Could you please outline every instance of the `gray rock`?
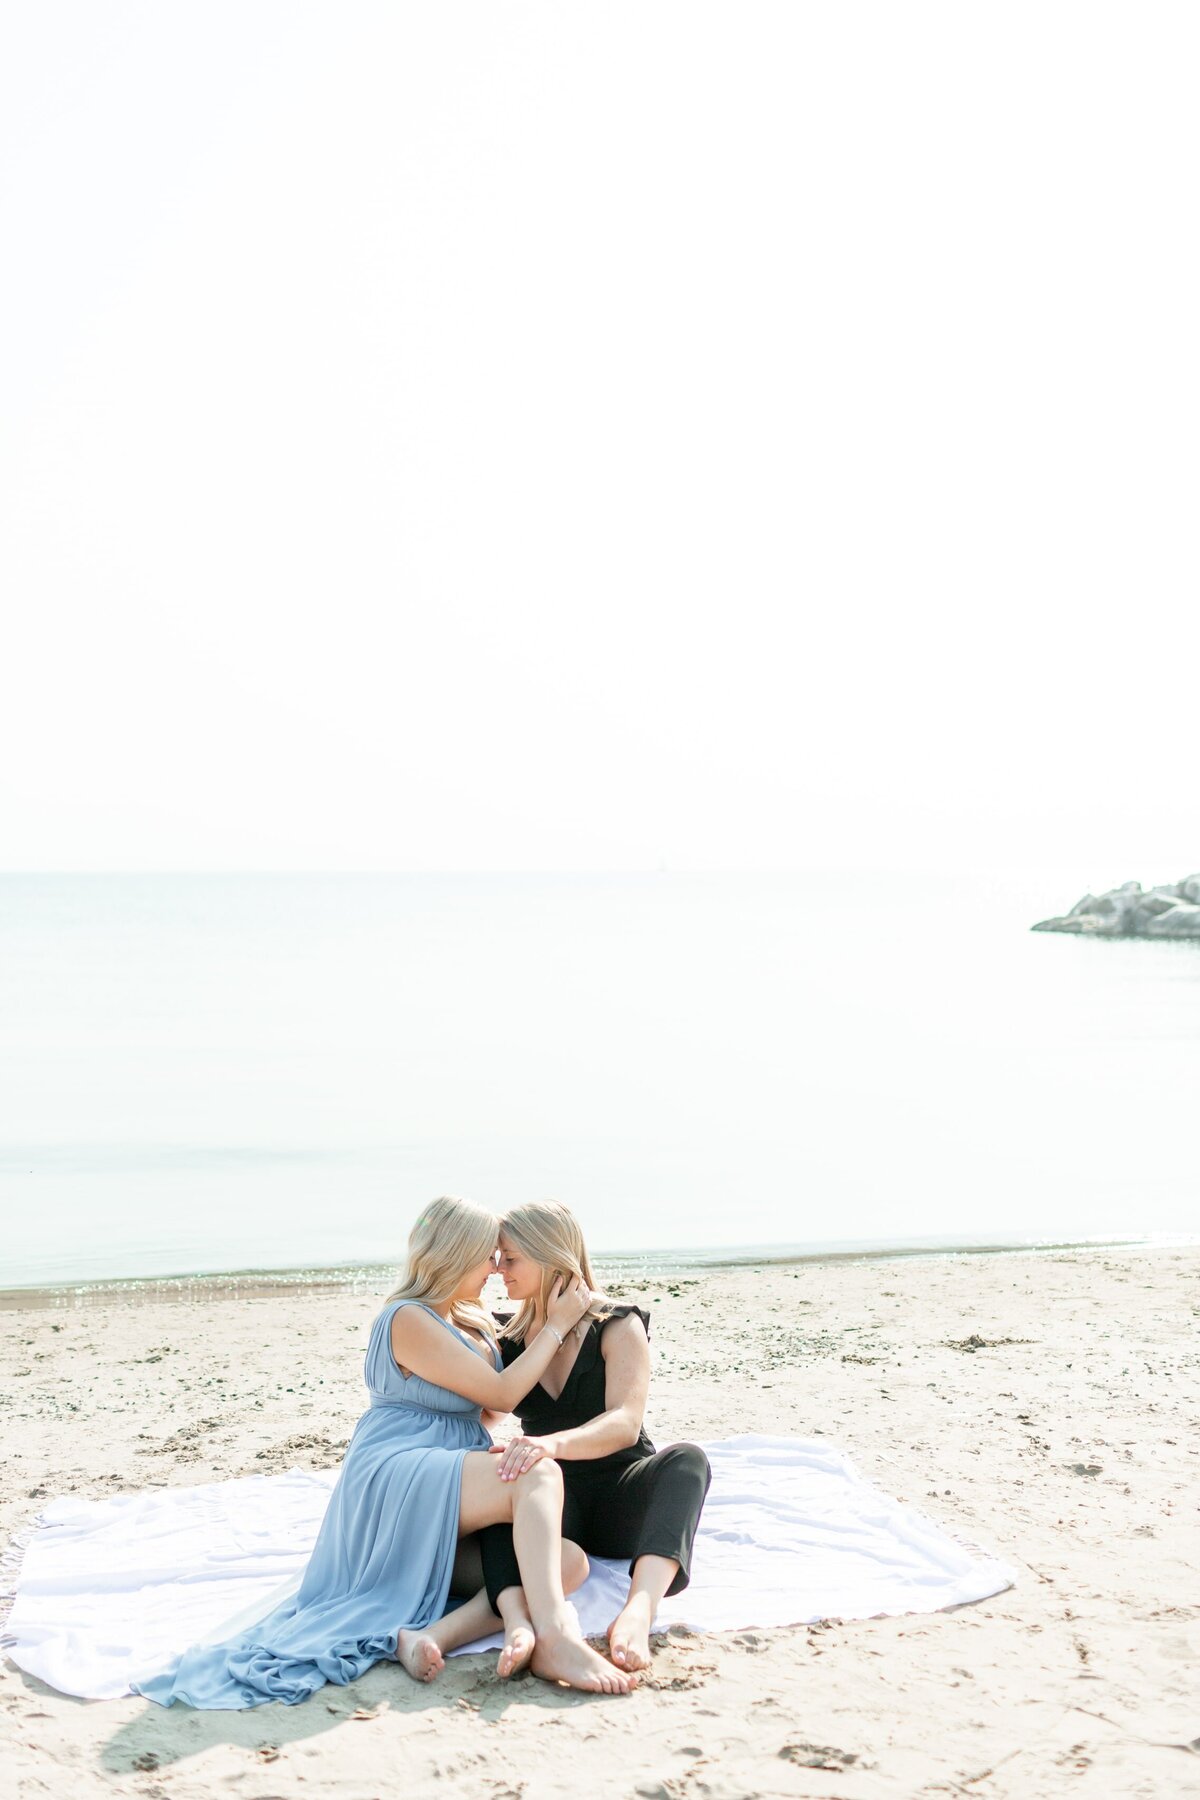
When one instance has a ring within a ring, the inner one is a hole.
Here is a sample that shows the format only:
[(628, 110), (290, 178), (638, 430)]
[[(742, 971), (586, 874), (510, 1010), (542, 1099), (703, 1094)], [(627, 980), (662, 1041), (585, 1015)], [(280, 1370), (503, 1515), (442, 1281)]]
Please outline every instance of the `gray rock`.
[(1131, 909), (1132, 917), (1140, 924), (1169, 911), (1181, 903), (1174, 891), (1167, 889), (1155, 889), (1140, 897)]
[(1062, 917), (1054, 917), (1035, 923), (1030, 929), (1040, 931), (1116, 937), (1124, 935), (1122, 914), (1111, 913), (1107, 916), (1091, 912), (1083, 915), (1070, 914)]
[(1137, 881), (1129, 881), (1100, 895), (1086, 894), (1066, 915), (1039, 921), (1033, 930), (1113, 937), (1200, 938), (1200, 875), (1192, 875), (1175, 884), (1165, 884), (1144, 891)]
[(1153, 938), (1191, 938), (1200, 939), (1200, 905), (1180, 900), (1173, 908), (1150, 919), (1144, 927), (1144, 935)]

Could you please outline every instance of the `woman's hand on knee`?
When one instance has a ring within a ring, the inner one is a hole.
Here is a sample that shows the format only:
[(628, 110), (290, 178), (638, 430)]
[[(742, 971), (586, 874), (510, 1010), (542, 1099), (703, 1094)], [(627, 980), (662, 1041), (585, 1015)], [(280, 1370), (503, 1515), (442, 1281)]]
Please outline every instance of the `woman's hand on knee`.
[(500, 1458), (497, 1473), (500, 1479), (506, 1481), (517, 1480), (540, 1462), (553, 1457), (554, 1447), (552, 1440), (522, 1435), (515, 1438), (505, 1445), (494, 1445), (491, 1450)]

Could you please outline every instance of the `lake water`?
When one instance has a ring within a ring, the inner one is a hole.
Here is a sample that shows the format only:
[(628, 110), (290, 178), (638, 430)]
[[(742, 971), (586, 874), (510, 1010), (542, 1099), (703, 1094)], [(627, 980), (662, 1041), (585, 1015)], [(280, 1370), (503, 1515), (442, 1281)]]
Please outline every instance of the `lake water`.
[(1200, 1227), (1200, 945), (1094, 941), (1030, 933), (1032, 920), (1068, 908), (1089, 883), (1083, 877), (959, 879), (822, 874), (762, 876), (0, 876), (0, 1286), (184, 1272), (394, 1261), (427, 1197), (457, 1191), (498, 1209), (549, 1194), (573, 1205), (598, 1250), (661, 1251), (857, 1242), (1060, 1240), (1195, 1233)]

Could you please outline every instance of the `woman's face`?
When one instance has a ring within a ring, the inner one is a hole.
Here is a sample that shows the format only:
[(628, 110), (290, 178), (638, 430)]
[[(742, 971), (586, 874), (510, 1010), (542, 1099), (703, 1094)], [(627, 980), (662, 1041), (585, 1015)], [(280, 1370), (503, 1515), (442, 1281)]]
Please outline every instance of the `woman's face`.
[(481, 1262), (466, 1273), (455, 1292), (453, 1299), (457, 1301), (474, 1301), (478, 1299), (487, 1280), (496, 1273), (496, 1258), (499, 1251), (493, 1250), (485, 1261)]
[(515, 1243), (502, 1229), (499, 1238), (499, 1271), (504, 1282), (509, 1299), (518, 1302), (535, 1299), (540, 1295), (543, 1276), (542, 1266), (522, 1254)]

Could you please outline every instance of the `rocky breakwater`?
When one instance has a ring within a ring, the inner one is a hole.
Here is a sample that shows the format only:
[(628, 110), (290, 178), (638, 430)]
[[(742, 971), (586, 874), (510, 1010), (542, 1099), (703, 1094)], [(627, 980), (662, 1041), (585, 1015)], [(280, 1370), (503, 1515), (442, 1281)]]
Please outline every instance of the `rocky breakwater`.
[(1087, 894), (1064, 916), (1046, 919), (1034, 925), (1031, 929), (1113, 937), (1183, 938), (1200, 940), (1200, 874), (1193, 874), (1177, 883), (1144, 889), (1134, 880), (1098, 896)]

